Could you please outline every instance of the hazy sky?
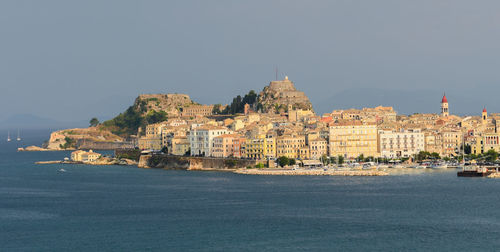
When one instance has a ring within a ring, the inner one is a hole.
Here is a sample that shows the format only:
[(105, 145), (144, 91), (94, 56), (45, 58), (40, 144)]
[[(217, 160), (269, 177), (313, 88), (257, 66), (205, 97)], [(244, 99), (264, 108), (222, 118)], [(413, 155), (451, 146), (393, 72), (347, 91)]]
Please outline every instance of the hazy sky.
[[(500, 90), (500, 1), (440, 0), (420, 1), (356, 1), (352, 0), (326, 1), (254, 1), (139, 1), (1, 0), (0, 5), (0, 120), (14, 114), (28, 113), (67, 121), (87, 120), (96, 115), (104, 119), (123, 111), (139, 93), (186, 93), (200, 103), (228, 103), (236, 94), (243, 94), (252, 89), (259, 91), (274, 78), (274, 67), (278, 66), (282, 77), (286, 75), (309, 96), (318, 113), (345, 107), (371, 105), (392, 105), (401, 113), (424, 112), (438, 112), (442, 93), (447, 91), (451, 112), (480, 113), (483, 107), (500, 112), (500, 105), (497, 101)], [(373, 98), (373, 92), (385, 93), (392, 89), (385, 98)], [(408, 100), (407, 104), (389, 104)]]

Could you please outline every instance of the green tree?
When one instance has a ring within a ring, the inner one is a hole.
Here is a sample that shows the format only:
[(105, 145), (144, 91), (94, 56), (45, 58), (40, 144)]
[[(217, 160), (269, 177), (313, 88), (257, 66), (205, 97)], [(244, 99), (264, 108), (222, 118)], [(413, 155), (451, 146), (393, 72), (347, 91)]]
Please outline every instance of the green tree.
[(98, 125), (99, 124), (99, 120), (95, 117), (91, 119), (89, 123), (90, 123), (90, 127), (94, 127)]
[(431, 155), (431, 153), (425, 151), (421, 151), (417, 154), (416, 158), (419, 162), (420, 161), (424, 160), (430, 157)]
[(464, 153), (465, 154), (471, 154), (471, 146), (467, 144), (466, 146), (465, 144)]
[(282, 156), (277, 159), (279, 166), (283, 167), (288, 165), (290, 164), (290, 160), (285, 156)]
[(339, 155), (338, 158), (338, 164), (343, 164), (344, 162), (344, 157), (341, 155)]
[(164, 111), (158, 111), (152, 110), (148, 112), (145, 117), (145, 122), (148, 124), (152, 124), (160, 122), (165, 121), (169, 118), (167, 118), (167, 113)]
[(164, 152), (162, 153), (168, 154), (168, 147), (167, 146), (163, 146), (161, 150), (161, 152)]
[(493, 149), (488, 150), (485, 154), (485, 160), (489, 162), (493, 162), (497, 160), (499, 154)]
[(264, 168), (264, 164), (263, 163), (259, 163), (255, 165), (255, 168)]
[(431, 158), (436, 159), (440, 159), (440, 155), (438, 153), (434, 152), (430, 154)]
[(330, 163), (330, 159), (325, 155), (323, 155), (320, 157), (320, 161), (324, 164), (322, 165), (328, 165)]
[(364, 156), (365, 155), (361, 154), (356, 158), (356, 161), (360, 162), (364, 160)]
[(223, 112), (220, 110), (222, 105), (220, 104), (215, 104), (212, 111), (212, 114), (220, 114)]
[(292, 158), (290, 159), (289, 160), (289, 165), (295, 165), (296, 164), (296, 160)]

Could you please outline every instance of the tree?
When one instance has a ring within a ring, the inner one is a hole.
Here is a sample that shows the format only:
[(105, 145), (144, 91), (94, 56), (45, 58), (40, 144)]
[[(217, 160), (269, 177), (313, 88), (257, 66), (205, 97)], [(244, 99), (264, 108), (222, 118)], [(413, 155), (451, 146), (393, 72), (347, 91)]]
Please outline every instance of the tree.
[(296, 160), (292, 158), (290, 159), (289, 160), (289, 165), (295, 165), (296, 164)]
[(344, 157), (341, 155), (339, 155), (338, 158), (338, 164), (343, 164), (344, 162)]
[(277, 159), (279, 166), (283, 167), (288, 165), (290, 164), (290, 160), (285, 156), (282, 156)]
[(467, 154), (471, 154), (471, 146), (467, 144), (466, 146), (465, 144), (464, 153)]
[(221, 114), (222, 112), (220, 109), (222, 105), (220, 104), (215, 104), (212, 111), (212, 114)]
[(162, 153), (168, 154), (168, 147), (167, 146), (163, 146), (161, 150), (161, 152), (164, 152)]
[(361, 162), (364, 160), (364, 156), (365, 155), (361, 154), (356, 158), (356, 161)]
[(98, 125), (100, 123), (98, 119), (94, 117), (94, 118), (91, 119), (89, 123), (90, 123), (90, 127), (94, 127)]
[(434, 152), (430, 154), (431, 158), (436, 159), (440, 159), (440, 155), (438, 153)]
[(425, 151), (421, 151), (417, 154), (416, 158), (419, 162), (420, 161), (424, 160), (430, 157), (431, 155), (431, 153)]
[(485, 160), (489, 162), (495, 162), (493, 161), (497, 160), (499, 154), (493, 149), (488, 150), (485, 154)]
[(152, 124), (160, 122), (165, 121), (169, 118), (167, 118), (167, 113), (164, 111), (158, 111), (152, 110), (148, 112), (149, 113), (145, 116), (145, 120), (147, 124)]
[(320, 161), (324, 164), (322, 165), (328, 165), (330, 162), (329, 158), (325, 155), (323, 155), (320, 157)]

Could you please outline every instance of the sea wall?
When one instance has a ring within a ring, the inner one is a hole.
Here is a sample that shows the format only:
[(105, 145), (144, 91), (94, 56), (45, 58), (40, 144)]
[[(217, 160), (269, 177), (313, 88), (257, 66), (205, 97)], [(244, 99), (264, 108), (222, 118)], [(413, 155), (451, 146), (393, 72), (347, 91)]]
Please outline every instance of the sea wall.
[(130, 149), (134, 148), (134, 147), (133, 143), (129, 142), (120, 142), (100, 141), (96, 141), (85, 139), (79, 139), (76, 144), (76, 148), (79, 149), (83, 149), (104, 150), (125, 149)]
[(143, 168), (153, 168), (172, 169), (195, 170), (215, 169), (220, 170), (230, 170), (248, 167), (248, 166), (252, 166), (252, 167), (256, 165), (256, 161), (252, 160), (235, 159), (225, 158), (197, 157), (171, 156), (173, 155), (141, 155), (139, 162), (138, 167)]

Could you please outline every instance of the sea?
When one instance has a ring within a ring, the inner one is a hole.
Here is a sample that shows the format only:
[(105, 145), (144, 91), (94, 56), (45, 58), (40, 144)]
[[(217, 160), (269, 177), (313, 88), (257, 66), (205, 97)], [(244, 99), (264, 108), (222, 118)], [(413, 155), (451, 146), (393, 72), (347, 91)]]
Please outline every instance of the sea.
[(0, 251), (498, 251), (500, 247), (500, 180), (484, 178), (458, 178), (454, 169), (441, 171), (429, 170), (383, 177), (274, 176), (257, 176), (218, 172), (146, 169), (129, 166), (47, 165), (35, 165), (36, 161), (59, 160), (70, 156), (70, 152), (16, 152), (17, 147), (35, 144), (39, 145), (50, 136), (48, 130), (23, 131), (23, 140), (6, 143), (4, 139), (0, 144)]

